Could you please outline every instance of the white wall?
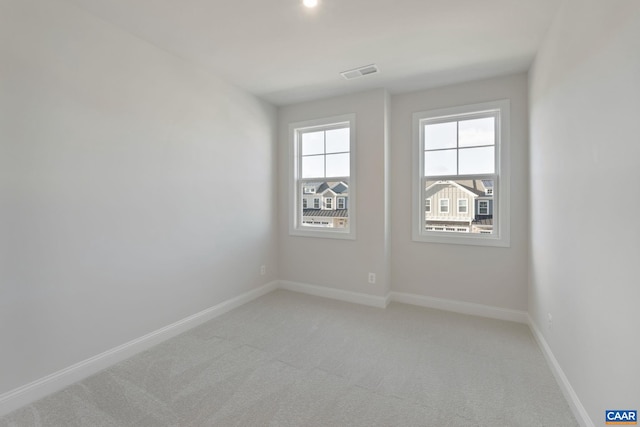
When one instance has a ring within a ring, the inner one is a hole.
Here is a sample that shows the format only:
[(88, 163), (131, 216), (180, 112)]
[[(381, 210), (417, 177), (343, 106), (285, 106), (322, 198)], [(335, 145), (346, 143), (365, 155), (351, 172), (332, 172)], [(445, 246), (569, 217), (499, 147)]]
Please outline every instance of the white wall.
[[(386, 141), (385, 114), (388, 96), (382, 89), (367, 92), (288, 106), (279, 108), (279, 190), (280, 219), (279, 266), (280, 279), (379, 296), (384, 296), (389, 292), (387, 251), (384, 246), (387, 239), (385, 232), (385, 145)], [(289, 151), (290, 144), (288, 132), (290, 123), (339, 115), (356, 113), (357, 198), (356, 240), (345, 240), (292, 236), (288, 235)], [(368, 284), (368, 271), (377, 274), (377, 284)]]
[[(1, 0), (0, 5), (0, 163), (0, 394), (25, 384), (252, 289), (277, 277), (275, 202), (275, 109), (234, 87), (60, 0)], [(268, 275), (259, 276), (259, 265), (268, 265)]]
[[(516, 75), (466, 83), (435, 89), (391, 96), (391, 227), (392, 231), (391, 256), (392, 289), (395, 291), (480, 304), (518, 310), (527, 310), (527, 232), (528, 228), (527, 133), (527, 78), (525, 74)], [(511, 246), (507, 248), (486, 247), (413, 242), (411, 233), (412, 159), (412, 113), (422, 111), (492, 101), (501, 99), (511, 99)]]
[[(637, 187), (640, 180), (640, 3), (635, 0), (569, 0), (563, 6), (530, 72), (531, 148), (531, 270), (529, 300), (530, 315), (542, 333), (595, 426), (604, 423), (605, 409), (640, 409), (640, 347), (638, 339), (640, 324), (638, 263), (640, 259), (640, 192)], [(553, 316), (552, 326), (548, 328), (547, 313)]]

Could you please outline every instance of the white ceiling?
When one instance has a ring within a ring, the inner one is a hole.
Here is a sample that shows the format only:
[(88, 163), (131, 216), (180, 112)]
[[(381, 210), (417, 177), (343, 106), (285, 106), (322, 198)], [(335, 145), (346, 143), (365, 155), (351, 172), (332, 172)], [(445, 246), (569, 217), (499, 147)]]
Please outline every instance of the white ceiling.
[[(321, 0), (318, 9), (305, 9), (298, 0), (70, 0), (86, 10), (165, 50), (198, 64), (269, 102), (281, 105), (384, 86), (393, 93), (420, 89), (527, 70), (562, 0)], [(338, 72), (373, 63), (379, 66), (381, 73), (349, 81), (343, 79)]]

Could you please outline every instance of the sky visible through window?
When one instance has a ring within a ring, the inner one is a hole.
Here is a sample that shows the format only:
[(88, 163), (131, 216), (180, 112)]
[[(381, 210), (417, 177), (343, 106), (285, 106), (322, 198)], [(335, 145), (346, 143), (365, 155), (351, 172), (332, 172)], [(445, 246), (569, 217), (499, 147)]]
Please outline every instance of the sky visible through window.
[(495, 117), (488, 117), (429, 124), (424, 124), (424, 170), (425, 176), (439, 176), (485, 174), (495, 173)]
[(350, 173), (350, 141), (349, 128), (334, 129), (311, 132), (302, 133), (301, 148), (302, 157), (301, 172), (302, 179), (313, 178), (325, 178), (348, 177)]

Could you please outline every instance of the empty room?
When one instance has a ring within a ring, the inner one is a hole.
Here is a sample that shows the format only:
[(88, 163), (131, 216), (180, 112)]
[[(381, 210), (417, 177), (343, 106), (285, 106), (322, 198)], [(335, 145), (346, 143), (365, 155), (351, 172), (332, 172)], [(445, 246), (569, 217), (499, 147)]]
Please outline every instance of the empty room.
[(0, 426), (561, 426), (635, 425), (640, 404), (640, 278), (640, 190), (640, 3), (636, 0), (379, 0), (237, 0), (0, 0)]

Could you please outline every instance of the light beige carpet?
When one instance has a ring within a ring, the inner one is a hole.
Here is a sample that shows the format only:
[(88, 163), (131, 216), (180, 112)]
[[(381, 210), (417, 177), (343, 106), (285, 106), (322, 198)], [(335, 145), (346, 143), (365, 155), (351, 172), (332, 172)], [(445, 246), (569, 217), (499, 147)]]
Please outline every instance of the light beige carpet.
[(527, 326), (514, 323), (462, 315), (393, 303), (386, 309), (377, 309), (284, 291), (276, 291), (50, 396), (0, 419), (0, 426), (297, 426), (505, 426), (578, 426)]

